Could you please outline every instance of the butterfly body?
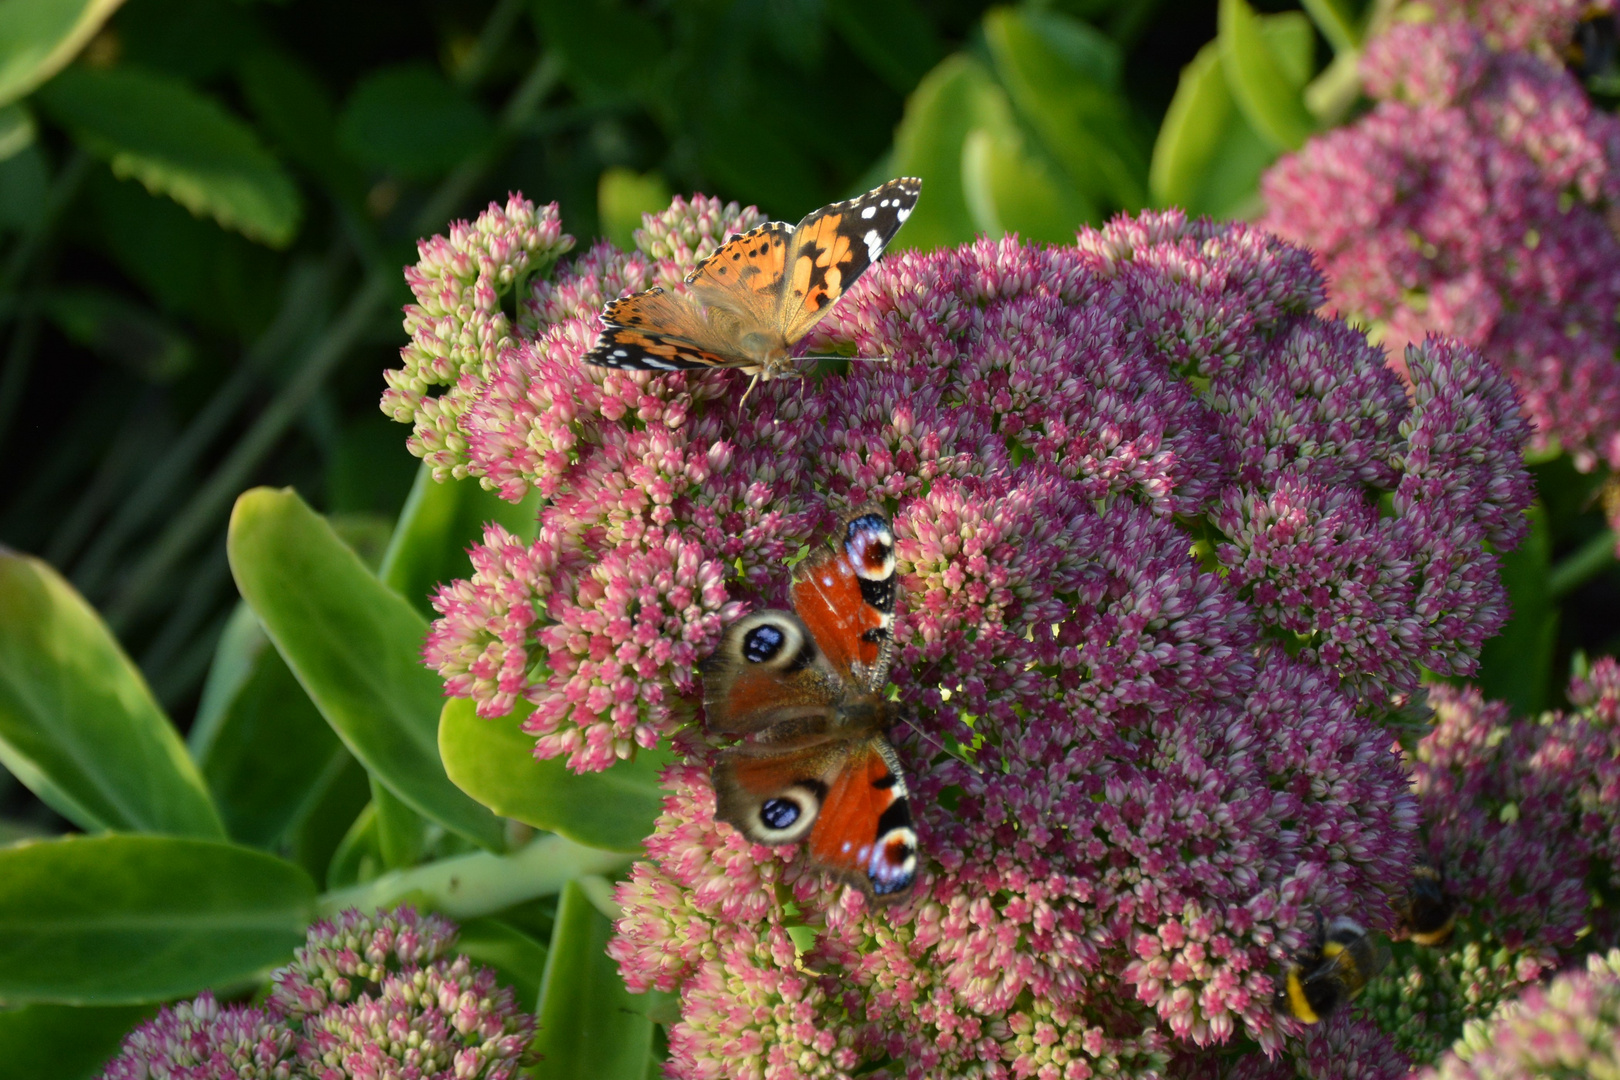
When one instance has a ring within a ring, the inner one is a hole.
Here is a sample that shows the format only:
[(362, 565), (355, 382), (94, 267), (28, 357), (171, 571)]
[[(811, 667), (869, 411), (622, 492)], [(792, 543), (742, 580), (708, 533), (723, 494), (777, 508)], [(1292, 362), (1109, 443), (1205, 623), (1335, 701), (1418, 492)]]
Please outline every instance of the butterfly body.
[(729, 624), (717, 650), (703, 665), (707, 725), (710, 733), (738, 738), (718, 754), (714, 769), (718, 817), (756, 842), (773, 845), (805, 843), (811, 860), (881, 902), (899, 898), (914, 884), (917, 846), (902, 769), (886, 733), (894, 715), (884, 691), (892, 652), (892, 615), (896, 594), (892, 530), (883, 516), (868, 512), (844, 523), (838, 549), (808, 563), (792, 588), (793, 611), (766, 609)]
[(792, 350), (870, 265), (875, 262), (911, 212), (920, 190), (920, 180), (903, 177), (856, 198), (820, 208), (795, 226), (771, 221), (730, 239), (686, 276), (683, 292), (654, 288), (609, 302), (601, 313), (605, 328), (584, 360), (602, 366), (639, 370), (675, 370), (726, 367), (766, 380), (797, 374)]

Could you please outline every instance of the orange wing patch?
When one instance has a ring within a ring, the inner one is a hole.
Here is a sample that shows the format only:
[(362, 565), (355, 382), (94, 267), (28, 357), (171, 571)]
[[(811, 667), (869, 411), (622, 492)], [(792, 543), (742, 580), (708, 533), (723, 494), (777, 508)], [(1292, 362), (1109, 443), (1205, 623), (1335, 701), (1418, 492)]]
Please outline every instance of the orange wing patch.
[(697, 266), (686, 279), (694, 295), (706, 306), (723, 308), (733, 313), (743, 324), (739, 329), (744, 332), (774, 329), (792, 228), (783, 222), (768, 222), (733, 238)]
[(909, 216), (920, 192), (920, 180), (903, 177), (856, 198), (830, 205), (807, 216), (793, 232), (788, 285), (783, 289), (777, 325), (790, 345), (800, 340), (879, 257)]

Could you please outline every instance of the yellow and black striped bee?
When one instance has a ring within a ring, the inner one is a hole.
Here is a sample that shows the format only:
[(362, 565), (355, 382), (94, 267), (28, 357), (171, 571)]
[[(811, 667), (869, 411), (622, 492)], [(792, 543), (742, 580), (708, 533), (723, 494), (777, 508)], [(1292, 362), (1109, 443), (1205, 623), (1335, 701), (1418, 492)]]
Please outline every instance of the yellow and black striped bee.
[(1423, 858), (1413, 868), (1413, 878), (1400, 910), (1402, 924), (1409, 940), (1418, 945), (1429, 947), (1441, 945), (1448, 939), (1454, 929), (1457, 901), (1447, 891), (1444, 879), (1439, 869)]
[(1318, 1023), (1345, 1002), (1357, 996), (1388, 961), (1388, 950), (1376, 947), (1362, 926), (1347, 917), (1335, 917), (1324, 926), (1318, 916), (1316, 939), (1310, 949), (1291, 960), (1277, 1004), (1306, 1025)]

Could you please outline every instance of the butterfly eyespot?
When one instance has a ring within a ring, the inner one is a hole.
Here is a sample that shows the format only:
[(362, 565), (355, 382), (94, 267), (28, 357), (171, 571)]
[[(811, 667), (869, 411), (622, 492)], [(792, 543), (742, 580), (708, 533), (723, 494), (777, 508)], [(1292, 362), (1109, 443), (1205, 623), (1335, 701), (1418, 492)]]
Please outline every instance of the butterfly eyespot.
[(743, 641), (743, 656), (752, 663), (766, 663), (779, 654), (786, 640), (786, 634), (778, 627), (768, 623), (755, 628), (747, 633)]
[(798, 804), (789, 799), (775, 798), (766, 801), (761, 808), (760, 815), (763, 822), (774, 831), (790, 828), (801, 816), (802, 810)]

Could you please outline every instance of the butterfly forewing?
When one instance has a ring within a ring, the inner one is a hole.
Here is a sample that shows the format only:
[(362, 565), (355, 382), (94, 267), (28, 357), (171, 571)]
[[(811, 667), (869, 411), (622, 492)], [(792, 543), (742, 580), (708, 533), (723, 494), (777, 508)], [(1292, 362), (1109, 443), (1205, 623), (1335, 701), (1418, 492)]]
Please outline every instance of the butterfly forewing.
[(797, 343), (879, 257), (910, 214), (919, 196), (921, 180), (902, 177), (856, 198), (824, 207), (805, 218), (793, 232), (779, 317), (780, 330), (789, 343)]
[(704, 305), (729, 310), (739, 317), (738, 333), (775, 332), (789, 241), (794, 229), (784, 222), (768, 222), (731, 239), (711, 256), (701, 262), (685, 280), (695, 298)]
[(905, 894), (915, 877), (916, 838), (911, 826), (907, 791), (897, 757), (883, 734), (892, 709), (883, 694), (896, 592), (892, 529), (884, 515), (869, 511), (843, 523), (833, 551), (811, 563), (792, 589), (795, 612), (770, 610), (753, 613), (728, 626), (715, 653), (704, 662), (705, 714), (710, 733), (742, 736), (740, 743), (719, 752), (713, 774), (718, 816), (760, 844), (808, 843), (809, 858), (882, 902)]

